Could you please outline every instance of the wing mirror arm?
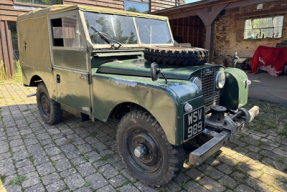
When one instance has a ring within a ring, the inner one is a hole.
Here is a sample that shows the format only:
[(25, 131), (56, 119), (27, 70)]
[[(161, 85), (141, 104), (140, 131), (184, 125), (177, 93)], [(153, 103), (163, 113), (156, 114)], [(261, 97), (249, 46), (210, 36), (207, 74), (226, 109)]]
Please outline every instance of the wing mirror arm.
[(162, 72), (160, 68), (159, 68), (157, 63), (152, 63), (150, 68), (152, 81), (157, 81), (159, 77), (159, 75), (160, 73), (165, 80), (165, 84), (167, 87), (167, 79), (163, 73)]

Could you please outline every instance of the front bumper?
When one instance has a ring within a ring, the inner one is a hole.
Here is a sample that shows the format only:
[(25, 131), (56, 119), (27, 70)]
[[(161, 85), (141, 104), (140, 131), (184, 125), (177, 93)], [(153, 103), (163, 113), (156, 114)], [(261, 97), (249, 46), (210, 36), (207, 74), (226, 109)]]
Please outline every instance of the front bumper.
[(211, 139), (195, 150), (190, 153), (189, 158), (189, 163), (192, 165), (199, 165), (202, 163), (209, 157), (217, 151), (233, 137), (235, 136), (237, 132), (241, 131), (249, 123), (259, 114), (259, 107), (255, 106), (253, 108), (248, 111), (244, 109), (239, 109), (239, 111), (232, 116), (228, 116), (224, 119), (223, 123), (219, 124), (215, 122), (210, 121), (206, 123), (207, 125), (203, 133), (204, 134), (211, 137), (213, 138)]

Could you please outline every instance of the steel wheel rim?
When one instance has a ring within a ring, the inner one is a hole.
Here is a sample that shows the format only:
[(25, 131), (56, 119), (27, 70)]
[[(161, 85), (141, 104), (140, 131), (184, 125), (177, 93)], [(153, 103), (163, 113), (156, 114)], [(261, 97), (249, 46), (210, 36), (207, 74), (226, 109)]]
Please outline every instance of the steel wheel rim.
[[(148, 131), (140, 127), (133, 127), (135, 128), (129, 130), (127, 134), (127, 140), (126, 144), (128, 155), (128, 157), (131, 163), (141, 172), (147, 174), (153, 174), (157, 173), (160, 169), (162, 165), (162, 154), (157, 143), (156, 143), (154, 138), (152, 137)], [(146, 154), (145, 154), (141, 157), (136, 157), (134, 153), (134, 151), (137, 146), (141, 146), (146, 149)]]
[(45, 93), (43, 91), (40, 95), (40, 105), (43, 112), (43, 114), (46, 118), (47, 117), (50, 115), (50, 103), (49, 99)]

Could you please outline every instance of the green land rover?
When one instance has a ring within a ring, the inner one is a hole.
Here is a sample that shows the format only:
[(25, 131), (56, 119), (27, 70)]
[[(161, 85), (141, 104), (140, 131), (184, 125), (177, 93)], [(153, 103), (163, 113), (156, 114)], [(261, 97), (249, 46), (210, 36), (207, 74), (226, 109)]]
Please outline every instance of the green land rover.
[(248, 111), (242, 107), (248, 102), (248, 90), (250, 82), (244, 72), (235, 68), (225, 68), (221, 65), (207, 64), (208, 51), (200, 48), (188, 48), (177, 46), (172, 35), (167, 17), (94, 7), (72, 5), (58, 5), (47, 8), (33, 11), (19, 16), (17, 21), (20, 62), (22, 68), (24, 85), (37, 87), (36, 97), (38, 109), (44, 122), (48, 124), (55, 124), (61, 121), (63, 110), (81, 117), (82, 122), (88, 120), (107, 122), (110, 118), (119, 119), (116, 136), (119, 153), (131, 174), (142, 182), (153, 187), (165, 185), (178, 175), (186, 158), (191, 165), (198, 165), (218, 150), (247, 125), (259, 112), (259, 107), (254, 107)]

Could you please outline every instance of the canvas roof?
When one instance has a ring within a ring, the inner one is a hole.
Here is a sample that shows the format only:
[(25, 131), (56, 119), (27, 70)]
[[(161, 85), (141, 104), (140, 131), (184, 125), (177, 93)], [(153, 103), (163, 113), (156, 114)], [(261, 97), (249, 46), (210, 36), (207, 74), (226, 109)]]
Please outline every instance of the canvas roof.
[(114, 9), (99, 7), (94, 6), (74, 5), (55, 5), (42, 9), (38, 9), (25, 14), (23, 14), (18, 17), (18, 21), (37, 18), (40, 17), (44, 17), (48, 15), (55, 14), (68, 11), (74, 10), (89, 11), (87, 12), (103, 13), (119, 15), (125, 15), (134, 17), (138, 17), (154, 19), (163, 20), (168, 20), (168, 18), (164, 16), (153, 15), (140, 13), (135, 12), (131, 12)]

